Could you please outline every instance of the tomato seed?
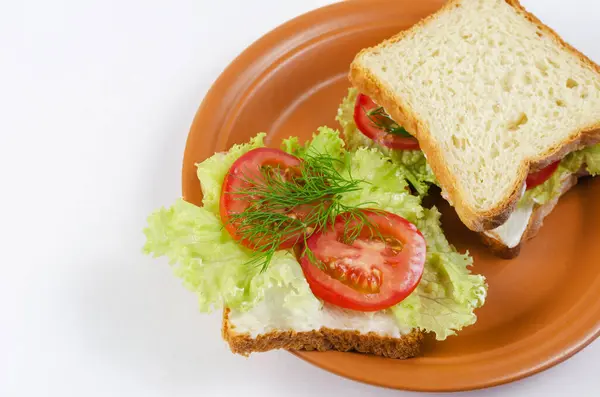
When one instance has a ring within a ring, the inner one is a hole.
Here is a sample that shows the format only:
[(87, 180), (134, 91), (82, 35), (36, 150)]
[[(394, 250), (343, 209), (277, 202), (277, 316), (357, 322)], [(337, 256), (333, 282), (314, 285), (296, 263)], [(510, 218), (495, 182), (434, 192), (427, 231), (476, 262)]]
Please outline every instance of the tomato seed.
[(379, 283), (375, 280), (372, 279), (370, 283), (370, 285), (371, 291), (375, 292), (379, 292)]
[(372, 271), (373, 276), (379, 281), (381, 278), (382, 273), (381, 272), (379, 269), (375, 268), (373, 268)]
[(369, 286), (369, 283), (367, 279), (365, 278), (362, 279), (361, 287), (365, 290), (367, 290)]

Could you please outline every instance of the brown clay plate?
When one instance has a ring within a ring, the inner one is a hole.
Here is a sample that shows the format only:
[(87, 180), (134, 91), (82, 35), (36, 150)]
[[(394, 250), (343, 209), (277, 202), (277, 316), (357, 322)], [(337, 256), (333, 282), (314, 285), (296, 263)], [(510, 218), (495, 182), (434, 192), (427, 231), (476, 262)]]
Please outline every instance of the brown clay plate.
[[(487, 387), (513, 381), (538, 372), (565, 360), (594, 340), (600, 334), (600, 273), (597, 267), (600, 255), (600, 208), (595, 200), (600, 196), (600, 180), (586, 180), (566, 195), (546, 221), (538, 237), (527, 243), (517, 259), (506, 261), (491, 256), (472, 234), (458, 220), (451, 208), (443, 207), (443, 226), (448, 237), (460, 250), (469, 249), (475, 258), (474, 272), (485, 274), (489, 283), (489, 296), (486, 305), (477, 312), (479, 319), (476, 324), (444, 342), (428, 341), (422, 357), (402, 361), (351, 353), (327, 352), (295, 352), (297, 356), (324, 369), (349, 378), (386, 387), (423, 391), (453, 391)], [(193, 164), (245, 140), (264, 130), (273, 146), (290, 135), (306, 138), (322, 124), (338, 128), (334, 119), (337, 107), (349, 85), (346, 75), (351, 61), (358, 51), (411, 26), (440, 7), (443, 0), (370, 0), (367, 7), (363, 1), (348, 1), (323, 8), (296, 18), (266, 35), (241, 54), (223, 73), (206, 96), (193, 122), (186, 147), (183, 168), (183, 196), (190, 202), (200, 204), (201, 192)]]

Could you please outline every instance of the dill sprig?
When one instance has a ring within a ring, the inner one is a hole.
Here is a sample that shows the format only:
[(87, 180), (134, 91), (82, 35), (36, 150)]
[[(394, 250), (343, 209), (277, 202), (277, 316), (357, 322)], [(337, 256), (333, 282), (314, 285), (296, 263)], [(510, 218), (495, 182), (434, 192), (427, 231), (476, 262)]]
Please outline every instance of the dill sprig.
[(405, 128), (401, 126), (392, 119), (387, 113), (383, 107), (379, 106), (370, 110), (363, 109), (363, 110), (369, 119), (376, 127), (385, 131), (392, 134), (407, 137), (413, 137)]
[[(313, 151), (303, 155), (304, 160), (296, 171), (284, 172), (280, 168), (262, 167), (256, 176), (246, 175), (240, 176), (246, 188), (233, 192), (235, 200), (251, 200), (250, 204), (242, 212), (232, 215), (230, 221), (236, 225), (237, 232), (243, 240), (251, 241), (256, 251), (247, 265), (259, 268), (261, 272), (266, 270), (279, 246), (286, 241), (291, 241), (292, 236), (301, 236), (294, 243), (304, 243), (315, 231), (324, 229), (333, 224), (340, 214), (346, 214), (346, 223), (344, 233), (344, 240), (350, 243), (359, 236), (365, 225), (372, 228), (367, 217), (361, 210), (367, 203), (356, 206), (348, 206), (341, 202), (342, 195), (361, 189), (362, 180), (354, 179), (350, 173), (343, 175), (340, 171), (344, 166), (344, 160)], [(306, 254), (316, 266), (321, 266), (310, 250), (306, 250)]]

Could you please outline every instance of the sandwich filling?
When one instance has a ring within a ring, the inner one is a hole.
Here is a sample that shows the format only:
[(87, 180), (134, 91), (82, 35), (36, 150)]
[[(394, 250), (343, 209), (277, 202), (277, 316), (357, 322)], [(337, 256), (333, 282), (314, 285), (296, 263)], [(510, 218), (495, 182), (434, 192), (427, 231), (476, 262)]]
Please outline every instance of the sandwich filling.
[[(433, 333), (437, 339), (442, 340), (476, 321), (474, 310), (484, 304), (487, 288), (484, 277), (470, 273), (472, 258), (467, 254), (459, 253), (446, 239), (440, 226), (440, 214), (436, 208), (426, 209), (421, 204), (421, 197), (411, 194), (407, 180), (407, 169), (377, 150), (363, 147), (349, 151), (337, 131), (323, 127), (304, 146), (295, 137), (282, 142), (282, 151), (308, 162), (312, 153), (324, 153), (335, 159), (336, 173), (355, 182), (352, 189), (338, 194), (336, 204), (346, 208), (368, 207), (371, 220), (384, 213), (401, 220), (423, 241), (422, 274), (411, 292), (397, 303), (380, 310), (346, 310), (318, 296), (327, 296), (328, 291), (308, 277), (310, 271), (317, 272), (316, 265), (307, 265), (294, 247), (285, 246), (273, 252), (268, 261), (257, 267), (256, 252), (231, 232), (232, 222), (223, 222), (223, 191), (227, 186), (232, 166), (243, 157), (264, 146), (264, 134), (260, 134), (247, 144), (237, 145), (198, 164), (198, 176), (203, 194), (202, 207), (179, 200), (171, 207), (158, 210), (148, 218), (144, 251), (148, 254), (168, 257), (176, 274), (190, 290), (196, 293), (202, 312), (224, 306), (230, 309), (230, 320), (238, 332), (245, 332), (254, 336), (273, 330), (301, 331), (321, 328), (350, 329), (363, 333), (375, 332), (381, 335), (399, 336), (416, 329)], [(338, 247), (343, 263), (338, 269), (353, 265), (354, 272), (347, 279), (345, 274), (330, 273), (322, 280), (339, 282), (336, 288), (354, 287), (357, 296), (372, 299), (383, 293), (393, 274), (384, 272), (383, 281), (375, 285), (372, 276), (382, 277), (371, 266), (383, 256), (392, 268), (403, 251), (408, 256), (414, 243), (396, 246), (392, 240), (358, 240), (348, 246), (330, 239), (332, 231), (312, 234), (306, 243), (307, 250), (316, 235), (321, 235), (323, 248), (316, 247), (315, 257), (336, 257), (333, 247)], [(300, 191), (308, 195), (316, 180), (308, 180)], [(390, 287), (397, 288), (409, 281), (399, 279)], [(265, 222), (262, 234), (274, 226)], [(370, 269), (370, 278), (364, 279), (362, 274)], [(398, 229), (393, 227), (384, 233), (395, 233)], [(325, 183), (325, 188), (331, 188), (333, 183)], [(353, 261), (363, 261), (359, 268)], [(323, 262), (327, 267), (334, 262)]]
[[(526, 231), (532, 215), (536, 207), (540, 206), (560, 196), (565, 179), (581, 170), (593, 176), (600, 174), (600, 143), (571, 153), (561, 160), (557, 168), (547, 180), (540, 184), (524, 191), (516, 209), (505, 223), (498, 228), (485, 232), (485, 234), (501, 242), (508, 247), (512, 248), (518, 245)], [(400, 166), (406, 170), (408, 180), (419, 195), (426, 195), (431, 184), (439, 185), (436, 179), (427, 163), (424, 153), (419, 150), (395, 150), (377, 143), (363, 134), (356, 124), (354, 114), (358, 93), (356, 89), (351, 88), (338, 109), (337, 120), (343, 128), (344, 137), (350, 149), (355, 149), (359, 147), (374, 147), (391, 158)], [(442, 196), (447, 199), (446, 195), (442, 192)]]
[(508, 248), (513, 248), (520, 244), (522, 238), (527, 229), (533, 213), (534, 204), (532, 201), (519, 205), (504, 224), (497, 228), (489, 231), (484, 232), (484, 234), (499, 241)]

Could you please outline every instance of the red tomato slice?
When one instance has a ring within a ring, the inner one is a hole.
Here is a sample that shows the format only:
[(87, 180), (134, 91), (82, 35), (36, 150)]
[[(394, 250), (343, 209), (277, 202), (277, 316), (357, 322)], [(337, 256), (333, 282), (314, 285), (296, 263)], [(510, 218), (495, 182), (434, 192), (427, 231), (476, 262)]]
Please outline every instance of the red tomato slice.
[(559, 160), (540, 170), (536, 172), (529, 174), (526, 180), (527, 191), (528, 190), (543, 183), (549, 179), (557, 169), (559, 165), (560, 161)]
[[(408, 134), (389, 117), (381, 113), (373, 114), (368, 113), (380, 108), (369, 96), (363, 94), (359, 94), (356, 101), (354, 112), (354, 120), (359, 130), (366, 136), (376, 142), (391, 149), (406, 150), (420, 150), (418, 140)], [(398, 133), (394, 133), (390, 131), (403, 131)]]
[[(265, 183), (263, 170), (267, 167), (272, 172), (277, 172), (283, 179), (291, 174), (298, 174), (302, 160), (294, 156), (277, 149), (265, 148), (257, 148), (246, 153), (234, 162), (224, 179), (220, 200), (220, 211), (221, 219), (226, 229), (234, 239), (250, 249), (257, 249), (261, 242), (261, 236), (256, 236), (255, 242), (244, 239), (239, 230), (241, 221), (232, 220), (232, 215), (243, 213), (257, 197), (247, 193)], [(279, 249), (284, 249), (292, 247), (302, 235), (301, 231), (289, 236), (279, 245)], [(299, 217), (304, 216), (310, 210), (306, 208), (290, 209), (287, 215)], [(245, 191), (245, 195), (239, 193)]]
[[(348, 218), (348, 213), (339, 216), (332, 227), (321, 231), (317, 231), (308, 238), (305, 249), (301, 256), (300, 262), (305, 276), (314, 295), (331, 304), (344, 308), (362, 311), (376, 311), (388, 308), (402, 301), (416, 288), (423, 274), (426, 251), (426, 241), (416, 226), (399, 216), (383, 211), (362, 210), (369, 222), (367, 226), (354, 218)], [(360, 228), (357, 239), (349, 244), (345, 242), (344, 232), (353, 227)], [(313, 255), (307, 254), (309, 249)]]

